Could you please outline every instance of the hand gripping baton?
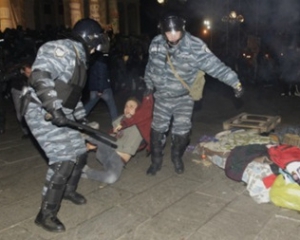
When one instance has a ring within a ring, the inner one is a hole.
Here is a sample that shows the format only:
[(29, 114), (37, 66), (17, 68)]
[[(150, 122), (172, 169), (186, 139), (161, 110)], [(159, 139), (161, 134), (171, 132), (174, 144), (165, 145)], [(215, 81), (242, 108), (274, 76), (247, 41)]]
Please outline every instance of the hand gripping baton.
[[(117, 148), (117, 145), (112, 142), (116, 142), (117, 139), (114, 137), (104, 132), (93, 128), (83, 124), (67, 119), (67, 123), (66, 126), (77, 130), (82, 131), (87, 134), (96, 139), (114, 148)], [(45, 116), (45, 120), (47, 121), (51, 121), (52, 117), (53, 116), (49, 113), (46, 113)]]

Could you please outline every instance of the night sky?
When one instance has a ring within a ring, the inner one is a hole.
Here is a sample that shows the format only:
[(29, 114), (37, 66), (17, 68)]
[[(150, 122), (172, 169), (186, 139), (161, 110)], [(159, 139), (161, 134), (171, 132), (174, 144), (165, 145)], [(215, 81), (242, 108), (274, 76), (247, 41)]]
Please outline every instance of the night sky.
[(169, 0), (163, 5), (157, 3), (157, 0), (140, 0), (141, 10), (142, 33), (147, 33), (152, 36), (158, 34), (157, 25), (160, 15), (163, 11), (171, 9), (179, 12), (187, 21), (187, 30), (197, 36), (201, 27), (202, 27), (203, 19), (208, 18), (212, 21), (212, 29), (217, 35), (222, 33), (224, 30), (224, 24), (221, 20), (223, 16), (228, 15), (230, 11), (235, 11), (244, 16), (245, 21), (240, 25), (241, 33), (245, 35), (255, 35), (264, 38), (269, 38), (276, 35), (288, 36), (288, 44), (296, 44), (298, 41), (300, 21), (300, 0), (185, 0)]

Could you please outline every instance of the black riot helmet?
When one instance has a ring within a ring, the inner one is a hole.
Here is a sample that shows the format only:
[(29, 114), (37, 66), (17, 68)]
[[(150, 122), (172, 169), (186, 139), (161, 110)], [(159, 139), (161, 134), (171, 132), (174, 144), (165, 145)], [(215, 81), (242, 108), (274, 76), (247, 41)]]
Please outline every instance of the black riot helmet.
[(109, 51), (109, 39), (107, 35), (105, 34), (103, 29), (100, 24), (96, 21), (92, 19), (88, 18), (86, 18), (78, 21), (74, 26), (72, 30), (72, 32), (73, 36), (78, 38), (79, 37), (81, 41), (88, 49), (90, 52), (93, 48), (94, 49), (101, 52), (106, 53)]
[[(185, 32), (185, 20), (176, 14), (168, 13), (164, 15), (163, 16), (160, 21), (159, 26), (160, 29), (162, 34), (163, 34), (169, 44), (174, 45), (176, 45), (183, 36)], [(178, 40), (174, 42), (170, 41), (166, 38), (166, 32), (170, 32), (172, 33), (177, 32), (181, 32), (181, 36)]]

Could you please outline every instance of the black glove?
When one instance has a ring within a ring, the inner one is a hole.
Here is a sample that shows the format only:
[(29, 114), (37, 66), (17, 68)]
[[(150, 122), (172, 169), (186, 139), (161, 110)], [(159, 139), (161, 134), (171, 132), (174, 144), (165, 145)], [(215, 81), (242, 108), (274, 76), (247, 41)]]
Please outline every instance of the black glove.
[(234, 93), (236, 98), (240, 98), (244, 93), (244, 89), (241, 84), (240, 82), (234, 89)]
[(83, 118), (76, 120), (77, 122), (85, 125), (88, 125), (89, 122), (87, 118), (83, 117), (85, 118)]
[(51, 112), (51, 117), (52, 115), (51, 121), (53, 124), (60, 127), (68, 125), (67, 124), (68, 120), (65, 115), (61, 108), (56, 110), (55, 110)]

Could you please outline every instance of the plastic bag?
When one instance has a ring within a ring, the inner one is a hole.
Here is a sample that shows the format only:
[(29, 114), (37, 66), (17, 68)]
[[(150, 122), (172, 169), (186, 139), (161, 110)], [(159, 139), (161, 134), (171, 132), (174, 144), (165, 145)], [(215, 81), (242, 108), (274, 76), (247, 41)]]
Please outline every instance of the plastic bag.
[(296, 183), (286, 183), (286, 182), (282, 174), (281, 174), (277, 176), (275, 181), (272, 186), (270, 192), (270, 200), (277, 206), (294, 210), (300, 211), (300, 200), (299, 202), (300, 196), (300, 186)]

